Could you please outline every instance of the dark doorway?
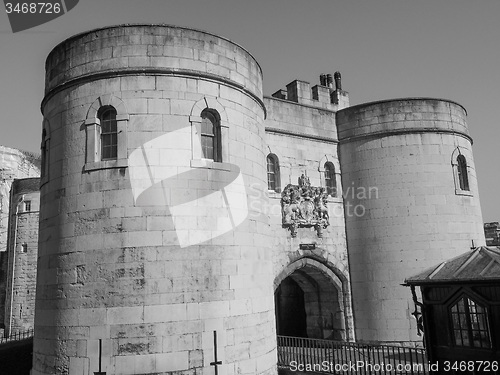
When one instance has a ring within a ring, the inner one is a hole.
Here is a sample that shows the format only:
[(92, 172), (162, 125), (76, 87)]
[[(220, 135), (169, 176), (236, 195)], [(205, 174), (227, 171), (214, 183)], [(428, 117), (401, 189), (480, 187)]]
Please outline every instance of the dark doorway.
[(275, 293), (275, 309), (277, 329), (277, 334), (282, 336), (307, 337), (307, 330), (306, 315), (304, 297), (304, 292), (295, 281), (288, 277), (279, 286)]
[(346, 334), (343, 309), (339, 299), (339, 291), (329, 275), (321, 270), (311, 265), (305, 265), (291, 273), (280, 282), (275, 293), (275, 310), (277, 329), (277, 334), (281, 336), (289, 336), (320, 339), (339, 340), (345, 340)]

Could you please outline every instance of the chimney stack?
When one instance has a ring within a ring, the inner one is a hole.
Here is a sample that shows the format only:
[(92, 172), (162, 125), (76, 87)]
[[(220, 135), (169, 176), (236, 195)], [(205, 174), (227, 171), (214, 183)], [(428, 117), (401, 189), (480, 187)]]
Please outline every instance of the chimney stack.
[(338, 71), (337, 70), (334, 74), (335, 84), (335, 89), (340, 91), (342, 90), (341, 79), (341, 73)]
[(320, 77), (320, 84), (321, 86), (325, 86), (326, 88), (327, 84), (327, 75), (325, 74), (321, 74)]
[(327, 74), (327, 86), (331, 89), (333, 89), (333, 81), (332, 76), (331, 74)]

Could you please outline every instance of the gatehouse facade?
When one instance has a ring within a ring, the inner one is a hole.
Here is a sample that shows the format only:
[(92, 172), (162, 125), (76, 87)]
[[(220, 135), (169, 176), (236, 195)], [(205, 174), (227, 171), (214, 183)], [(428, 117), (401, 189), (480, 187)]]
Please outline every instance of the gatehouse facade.
[(39, 236), (33, 374), (91, 374), (99, 369), (109, 374), (209, 374), (216, 368), (219, 374), (276, 374), (276, 335), (347, 341), (376, 341), (412, 345), (422, 344), (412, 316), (413, 303), (402, 283), (406, 275), (414, 273), (484, 241), (476, 175), (464, 107), (449, 100), (426, 98), (396, 99), (351, 106), (339, 72), (321, 75), (316, 86), (297, 79), (268, 97), (263, 95), (261, 66), (247, 50), (225, 38), (202, 31), (166, 25), (120, 25), (79, 34), (57, 45), (47, 58), (45, 96), (42, 103), (43, 122)]

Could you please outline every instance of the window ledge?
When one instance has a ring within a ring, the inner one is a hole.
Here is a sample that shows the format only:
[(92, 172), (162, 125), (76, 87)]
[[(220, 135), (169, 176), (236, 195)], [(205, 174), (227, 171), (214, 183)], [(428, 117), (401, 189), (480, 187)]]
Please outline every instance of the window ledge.
[(220, 162), (216, 162), (212, 160), (208, 159), (195, 159), (191, 160), (190, 165), (193, 168), (201, 168), (212, 169), (230, 171), (231, 169), (231, 164), (227, 163)]
[(281, 199), (281, 192), (277, 192), (273, 190), (268, 190), (268, 194), (269, 198), (276, 199)]
[(328, 196), (327, 201), (327, 203), (343, 203), (343, 199), (340, 197), (336, 197)]
[(106, 160), (94, 162), (86, 163), (84, 167), (84, 172), (88, 172), (96, 170), (108, 169), (119, 168), (124, 168), (128, 166), (127, 163), (127, 159), (120, 159), (116, 160)]
[(472, 191), (457, 189), (455, 191), (456, 196), (457, 195), (469, 196), (471, 197), (474, 195), (470, 192)]

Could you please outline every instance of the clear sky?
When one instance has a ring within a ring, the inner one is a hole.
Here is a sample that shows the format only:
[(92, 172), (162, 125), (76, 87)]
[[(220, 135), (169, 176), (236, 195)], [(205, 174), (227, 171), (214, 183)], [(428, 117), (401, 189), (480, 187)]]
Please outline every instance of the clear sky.
[(268, 96), (296, 78), (319, 84), (319, 74), (341, 71), (343, 88), (350, 93), (351, 104), (394, 98), (420, 96), (452, 99), (468, 109), (468, 123), (474, 142), (474, 155), (485, 222), (500, 220), (500, 200), (498, 196), (500, 170), (496, 164), (500, 159), (500, 127), (497, 113), (500, 109), (500, 0), (309, 0), (80, 0), (79, 4), (67, 14), (48, 23), (20, 33), (12, 34), (5, 11), (0, 12), (0, 99), (1, 120), (0, 145), (39, 152), (41, 124), (40, 103), (43, 97), (45, 58), (55, 45), (74, 34), (94, 28), (124, 23), (164, 23), (202, 29), (226, 37), (243, 46), (259, 61), (264, 73), (264, 92)]

